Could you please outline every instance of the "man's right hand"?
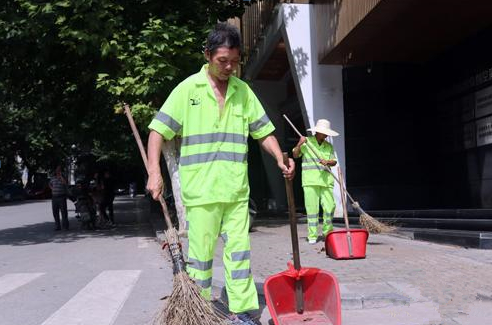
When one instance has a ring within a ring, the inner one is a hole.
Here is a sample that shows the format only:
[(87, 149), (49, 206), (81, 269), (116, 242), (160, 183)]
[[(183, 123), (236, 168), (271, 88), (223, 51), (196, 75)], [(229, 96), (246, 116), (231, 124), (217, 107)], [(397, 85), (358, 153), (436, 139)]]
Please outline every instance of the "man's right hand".
[(164, 186), (162, 177), (160, 173), (153, 173), (149, 175), (149, 176), (146, 189), (149, 191), (152, 196), (154, 200), (159, 201), (160, 195), (161, 197), (164, 189)]

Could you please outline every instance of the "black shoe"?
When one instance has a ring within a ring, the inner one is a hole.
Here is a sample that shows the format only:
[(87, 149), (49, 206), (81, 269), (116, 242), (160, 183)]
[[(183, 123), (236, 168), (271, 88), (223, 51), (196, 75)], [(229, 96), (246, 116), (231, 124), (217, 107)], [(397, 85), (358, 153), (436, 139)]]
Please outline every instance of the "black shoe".
[(247, 313), (237, 313), (239, 314), (231, 315), (230, 320), (230, 324), (233, 325), (240, 325), (238, 324), (247, 325), (262, 325), (258, 321), (251, 317), (251, 315)]
[(61, 229), (61, 227), (60, 226), (56, 226), (54, 229), (54, 231), (60, 231)]

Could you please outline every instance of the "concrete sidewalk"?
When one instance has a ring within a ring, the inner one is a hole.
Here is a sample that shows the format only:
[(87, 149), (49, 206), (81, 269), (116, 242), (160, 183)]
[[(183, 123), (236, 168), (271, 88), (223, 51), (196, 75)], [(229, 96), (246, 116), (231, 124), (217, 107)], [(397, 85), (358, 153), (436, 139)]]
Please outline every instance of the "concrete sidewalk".
[[(445, 325), (492, 324), (492, 250), (468, 249), (413, 240), (398, 233), (390, 235), (370, 235), (367, 245), (367, 255), (366, 259), (350, 260), (334, 260), (327, 257), (324, 251), (324, 243), (319, 242), (315, 245), (309, 245), (306, 241), (306, 224), (298, 224), (300, 243), (301, 265), (305, 267), (315, 267), (328, 270), (335, 274), (340, 284), (342, 304), (342, 319), (344, 325), (407, 325), (441, 324)], [(262, 324), (269, 324), (270, 316), (264, 301), (262, 286), (267, 277), (285, 270), (287, 262), (292, 259), (289, 225), (283, 220), (278, 223), (269, 221), (268, 223), (257, 222), (251, 235), (252, 270), (258, 289), (262, 305), (260, 311)], [(222, 240), (218, 240), (217, 250), (214, 262), (214, 275), (213, 284), (215, 297), (223, 294), (223, 286)], [(151, 213), (151, 221), (159, 241), (163, 240), (162, 230), (164, 225), (160, 213)], [(186, 252), (187, 241), (183, 238), (182, 243)]]

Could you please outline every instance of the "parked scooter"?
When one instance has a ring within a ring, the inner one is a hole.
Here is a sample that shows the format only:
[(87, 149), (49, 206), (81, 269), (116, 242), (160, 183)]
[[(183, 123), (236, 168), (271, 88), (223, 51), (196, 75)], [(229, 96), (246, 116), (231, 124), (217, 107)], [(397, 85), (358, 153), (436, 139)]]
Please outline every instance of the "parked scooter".
[(76, 212), (79, 220), (81, 224), (82, 229), (92, 230), (96, 229), (96, 210), (94, 202), (89, 192), (88, 185), (82, 180), (78, 180), (76, 184), (73, 195), (75, 199), (74, 203)]

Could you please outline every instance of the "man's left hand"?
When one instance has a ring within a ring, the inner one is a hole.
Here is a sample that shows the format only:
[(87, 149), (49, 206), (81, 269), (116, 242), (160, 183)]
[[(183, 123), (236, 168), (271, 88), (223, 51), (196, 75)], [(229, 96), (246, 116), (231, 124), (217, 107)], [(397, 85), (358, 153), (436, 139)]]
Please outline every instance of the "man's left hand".
[(336, 160), (328, 160), (322, 159), (321, 158), (320, 163), (324, 166), (332, 167), (336, 165)]
[(293, 159), (291, 158), (289, 158), (289, 167), (286, 166), (283, 162), (279, 162), (278, 165), (279, 167), (282, 171), (284, 178), (291, 180), (294, 178), (295, 174), (295, 163)]

